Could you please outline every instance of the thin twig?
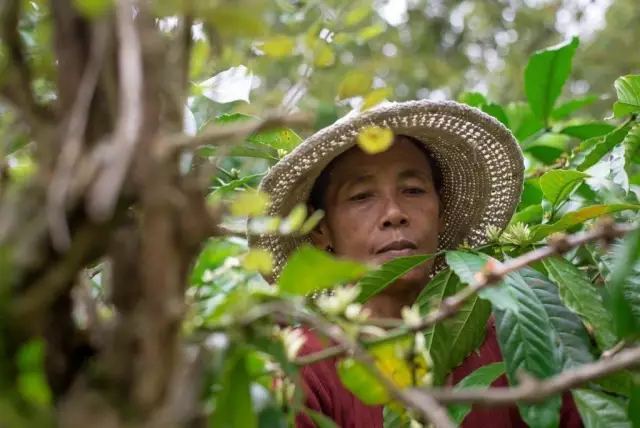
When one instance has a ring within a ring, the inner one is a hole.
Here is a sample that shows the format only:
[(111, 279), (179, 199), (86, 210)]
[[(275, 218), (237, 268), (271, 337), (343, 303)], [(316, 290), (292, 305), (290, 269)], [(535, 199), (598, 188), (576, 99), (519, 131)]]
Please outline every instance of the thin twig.
[(312, 115), (301, 113), (297, 113), (289, 115), (276, 113), (268, 115), (262, 119), (242, 121), (242, 122), (225, 125), (216, 125), (212, 126), (207, 130), (195, 136), (189, 136), (182, 134), (168, 137), (161, 149), (160, 156), (169, 156), (181, 150), (194, 149), (207, 145), (224, 145), (226, 141), (248, 136), (255, 133), (284, 126), (304, 126), (312, 124), (314, 119)]
[(544, 380), (538, 380), (529, 376), (527, 381), (516, 387), (492, 388), (466, 388), (462, 389), (440, 388), (431, 388), (423, 390), (416, 388), (411, 390), (410, 394), (414, 396), (417, 401), (422, 400), (424, 396), (432, 397), (444, 404), (460, 403), (471, 404), (488, 407), (508, 405), (516, 403), (539, 403), (551, 396), (583, 385), (587, 383), (607, 376), (621, 370), (640, 366), (640, 347), (634, 347), (620, 352), (612, 357), (567, 370), (551, 378)]
[(111, 216), (115, 207), (119, 193), (133, 159), (142, 123), (143, 106), (142, 102), (144, 77), (143, 72), (142, 55), (140, 39), (133, 18), (134, 9), (131, 0), (123, 0), (117, 3), (117, 28), (119, 39), (119, 49), (118, 62), (120, 79), (119, 98), (120, 105), (118, 119), (108, 161), (102, 174), (98, 176), (91, 192), (88, 196), (88, 211), (93, 218), (99, 221), (103, 221)]
[[(589, 231), (579, 233), (563, 238), (554, 239), (552, 244), (545, 246), (524, 254), (505, 263), (493, 266), (477, 276), (475, 282), (454, 295), (445, 299), (436, 310), (429, 312), (420, 322), (410, 326), (404, 326), (390, 331), (387, 335), (365, 341), (366, 347), (394, 340), (425, 329), (454, 315), (465, 301), (486, 287), (499, 283), (506, 275), (527, 266), (532, 263), (557, 254), (561, 254), (572, 248), (578, 247), (588, 242), (603, 240), (609, 242), (614, 239), (620, 237), (636, 228), (636, 224), (628, 224), (614, 225), (607, 221), (601, 221), (599, 226)], [(314, 363), (327, 358), (343, 355), (346, 350), (340, 346), (335, 346), (297, 359), (296, 364), (301, 366)]]
[(86, 69), (80, 82), (75, 101), (71, 110), (64, 137), (62, 139), (62, 149), (47, 194), (47, 215), (53, 247), (60, 252), (68, 249), (71, 240), (66, 218), (68, 193), (71, 180), (74, 174), (76, 165), (82, 152), (82, 147), (85, 136), (91, 105), (104, 60), (104, 54), (107, 44), (109, 33), (108, 25), (104, 22), (100, 22), (94, 28), (91, 53)]

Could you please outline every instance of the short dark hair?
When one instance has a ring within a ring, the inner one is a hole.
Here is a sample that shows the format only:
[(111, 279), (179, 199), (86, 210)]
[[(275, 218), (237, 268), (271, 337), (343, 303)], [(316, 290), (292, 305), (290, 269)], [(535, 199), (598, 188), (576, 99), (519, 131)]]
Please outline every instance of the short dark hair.
[[(338, 158), (334, 158), (322, 172), (314, 184), (309, 197), (309, 204), (315, 209), (325, 209), (325, 204), (326, 190), (329, 184), (331, 171), (335, 163)], [(432, 178), (436, 192), (440, 197), (440, 193), (442, 184), (442, 172), (430, 149), (424, 144), (416, 138), (404, 135), (399, 135), (413, 142), (425, 155), (429, 163), (432, 173)]]

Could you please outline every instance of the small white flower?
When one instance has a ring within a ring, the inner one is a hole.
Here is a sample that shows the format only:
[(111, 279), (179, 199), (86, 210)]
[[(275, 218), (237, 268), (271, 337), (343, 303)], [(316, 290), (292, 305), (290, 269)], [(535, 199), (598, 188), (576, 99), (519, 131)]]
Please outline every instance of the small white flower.
[(316, 299), (316, 303), (321, 310), (326, 313), (336, 315), (344, 313), (349, 305), (357, 298), (361, 291), (360, 286), (353, 286), (337, 287), (334, 291), (333, 295), (321, 295)]
[(486, 235), (490, 241), (491, 242), (498, 242), (499, 239), (502, 232), (500, 228), (494, 225), (488, 225), (486, 229)]
[(297, 356), (300, 350), (305, 343), (307, 338), (304, 336), (304, 332), (301, 329), (288, 327), (281, 331), (281, 336), (285, 349), (288, 360), (294, 360)]
[(408, 327), (417, 327), (422, 323), (422, 318), (420, 314), (419, 309), (417, 305), (414, 305), (411, 307), (406, 306), (401, 309), (401, 315), (403, 320)]
[(509, 226), (500, 237), (500, 242), (503, 243), (517, 245), (521, 245), (527, 243), (531, 238), (531, 233), (528, 225), (521, 222), (519, 222)]
[(206, 283), (213, 281), (214, 277), (214, 274), (212, 270), (208, 269), (206, 269), (203, 274), (202, 277), (202, 281)]
[(365, 321), (370, 315), (372, 311), (368, 308), (362, 308), (362, 305), (358, 303), (350, 303), (345, 310), (345, 317), (350, 320), (360, 322)]

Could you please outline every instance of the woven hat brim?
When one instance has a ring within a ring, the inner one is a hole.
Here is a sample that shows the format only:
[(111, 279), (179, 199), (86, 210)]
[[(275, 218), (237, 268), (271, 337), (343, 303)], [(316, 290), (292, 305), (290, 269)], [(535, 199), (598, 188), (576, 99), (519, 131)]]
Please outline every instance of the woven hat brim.
[[(396, 135), (407, 135), (424, 143), (433, 155), (441, 170), (443, 179), (441, 193), (444, 210), (445, 231), (439, 236), (439, 249), (452, 249), (465, 242), (472, 246), (488, 243), (487, 228), (492, 225), (502, 230), (507, 226), (520, 199), (524, 178), (524, 161), (520, 147), (511, 133), (502, 123), (478, 109), (454, 102), (422, 100), (389, 104), (375, 108), (352, 118), (338, 122), (314, 134), (272, 167), (261, 183), (260, 190), (269, 193), (272, 199), (269, 216), (286, 216), (294, 206), (307, 201), (314, 183), (324, 168), (335, 158), (355, 145), (357, 136), (364, 128), (375, 125), (392, 129)], [(274, 279), (279, 276), (290, 254), (297, 248), (310, 241), (308, 237), (269, 235), (249, 236), (249, 245), (271, 251), (274, 261)]]

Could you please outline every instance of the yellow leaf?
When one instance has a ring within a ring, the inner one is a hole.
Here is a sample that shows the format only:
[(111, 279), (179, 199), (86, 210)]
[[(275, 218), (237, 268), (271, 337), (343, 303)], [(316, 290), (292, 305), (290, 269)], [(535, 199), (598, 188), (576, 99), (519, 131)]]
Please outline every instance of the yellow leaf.
[(384, 24), (376, 24), (371, 26), (364, 28), (358, 32), (358, 36), (359, 41), (364, 42), (368, 41), (376, 37), (384, 32), (385, 28)]
[(364, 111), (378, 104), (386, 99), (389, 95), (391, 91), (388, 87), (379, 88), (375, 89), (365, 96), (362, 104), (361, 111)]
[(295, 40), (291, 38), (286, 36), (281, 35), (272, 38), (265, 41), (260, 48), (266, 56), (273, 58), (280, 58), (288, 56), (292, 54), (294, 50), (295, 46)]
[(314, 56), (314, 64), (318, 67), (322, 68), (332, 66), (335, 62), (335, 55), (333, 51), (326, 41), (322, 40), (317, 40), (313, 45), (312, 51)]
[(393, 132), (391, 129), (374, 126), (370, 126), (361, 131), (357, 138), (357, 143), (363, 151), (369, 154), (377, 154), (385, 151), (392, 145), (394, 138)]
[(267, 275), (271, 273), (273, 269), (273, 260), (272, 255), (269, 251), (263, 250), (251, 250), (245, 254), (242, 262), (242, 266), (249, 271), (256, 271), (262, 274)]
[(312, 231), (317, 225), (321, 221), (325, 214), (323, 210), (316, 210), (309, 216), (299, 231), (300, 235), (306, 235)]
[(194, 45), (192, 51), (190, 65), (190, 70), (189, 74), (191, 79), (198, 79), (206, 65), (206, 64), (210, 57), (210, 47), (208, 41), (202, 40), (198, 40)]
[(209, 22), (215, 26), (216, 32), (224, 36), (233, 37), (239, 36), (250, 37), (258, 37), (263, 36), (266, 32), (266, 27), (261, 18), (259, 13), (251, 8), (244, 6), (233, 6), (226, 5), (222, 6), (217, 6), (207, 10), (206, 14)]
[(246, 191), (248, 192), (239, 193), (235, 198), (229, 208), (231, 215), (236, 216), (260, 216), (265, 214), (269, 207), (271, 202), (270, 197), (267, 193), (256, 191)]
[(339, 99), (345, 99), (361, 95), (370, 89), (373, 78), (368, 74), (361, 71), (352, 71), (346, 75), (340, 84), (338, 93)]
[(9, 162), (8, 174), (11, 180), (17, 183), (24, 183), (36, 173), (37, 169), (37, 164), (33, 162), (31, 158), (27, 156), (18, 156), (13, 159), (13, 162)]
[(372, 7), (369, 5), (364, 5), (350, 11), (345, 18), (345, 23), (348, 25), (356, 25), (363, 21), (372, 11)]
[(350, 34), (344, 33), (337, 33), (333, 38), (333, 42), (337, 45), (341, 46), (346, 44), (352, 40), (353, 38)]
[(295, 206), (291, 211), (289, 215), (282, 223), (280, 227), (280, 232), (283, 234), (289, 234), (296, 231), (302, 227), (306, 218), (307, 214), (307, 209), (306, 204), (302, 203)]

